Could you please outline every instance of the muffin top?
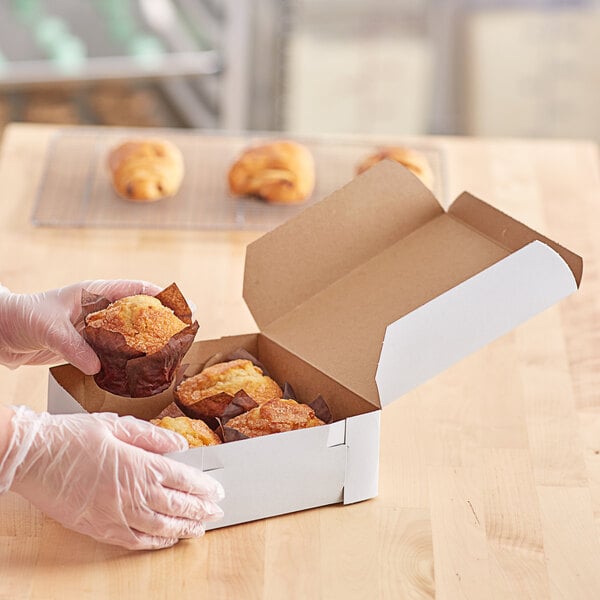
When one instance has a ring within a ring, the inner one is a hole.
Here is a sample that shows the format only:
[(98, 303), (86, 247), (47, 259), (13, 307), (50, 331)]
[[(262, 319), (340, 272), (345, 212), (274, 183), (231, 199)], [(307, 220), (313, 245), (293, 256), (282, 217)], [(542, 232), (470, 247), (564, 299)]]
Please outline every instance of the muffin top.
[(218, 363), (206, 368), (198, 374), (183, 381), (176, 390), (178, 399), (183, 405), (188, 406), (217, 395), (223, 393), (233, 396), (238, 392), (242, 390), (258, 404), (281, 397), (282, 391), (275, 381), (269, 377), (264, 375), (261, 369), (255, 366), (251, 361), (243, 359), (238, 359), (227, 362)]
[(203, 421), (189, 418), (184, 416), (178, 417), (172, 417), (166, 416), (160, 419), (156, 419), (150, 420), (154, 425), (177, 432), (186, 439), (190, 447), (197, 447), (221, 444), (221, 440)]
[(105, 309), (89, 314), (86, 319), (86, 325), (122, 334), (130, 347), (140, 352), (151, 354), (160, 350), (175, 334), (188, 326), (176, 316), (171, 309), (163, 305), (157, 298), (146, 295), (136, 295), (120, 299), (112, 303)]
[(231, 419), (227, 423), (227, 427), (235, 429), (248, 437), (255, 437), (264, 435), (301, 429), (323, 425), (324, 422), (317, 418), (312, 408), (305, 404), (302, 404), (290, 399), (275, 399), (262, 404), (255, 408)]

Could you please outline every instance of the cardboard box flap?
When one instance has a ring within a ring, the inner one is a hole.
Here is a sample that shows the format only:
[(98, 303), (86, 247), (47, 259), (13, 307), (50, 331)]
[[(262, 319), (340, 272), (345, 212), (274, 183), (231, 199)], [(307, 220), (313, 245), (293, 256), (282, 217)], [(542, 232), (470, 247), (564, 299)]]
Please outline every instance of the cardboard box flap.
[[(381, 406), (376, 376), (387, 327), (518, 252), (478, 228), (477, 219), (468, 220), (471, 210), (461, 203), (453, 214), (444, 212), (423, 185), (403, 167), (390, 162), (377, 165), (340, 190), (249, 246), (247, 254), (244, 295), (264, 334), (376, 406)], [(566, 295), (576, 287), (576, 280), (567, 263), (548, 246), (539, 244), (559, 260), (543, 275), (553, 281), (558, 277), (562, 294)], [(526, 253), (518, 256), (508, 277), (537, 266)], [(514, 239), (540, 236), (510, 218), (504, 225), (521, 231)], [(395, 344), (387, 344), (386, 365), (400, 365), (405, 358), (400, 354), (393, 357)], [(418, 343), (420, 332), (412, 329), (408, 348)], [(506, 216), (490, 208), (486, 218), (501, 220)], [(476, 209), (487, 205), (470, 196), (466, 199)], [(531, 272), (526, 283), (537, 286), (537, 275)], [(516, 302), (528, 303), (528, 297), (516, 294)], [(427, 348), (421, 348), (418, 356), (427, 358)], [(464, 333), (467, 338), (475, 333), (466, 327)], [(560, 273), (568, 271), (568, 286)], [(386, 401), (393, 394), (386, 384)], [(469, 315), (465, 314), (462, 322), (467, 326)], [(407, 386), (398, 386), (398, 396)], [(379, 225), (383, 236), (376, 236)], [(364, 229), (360, 217), (365, 214)]]
[(542, 242), (534, 241), (454, 288), (423, 305), (387, 327), (376, 376), (381, 406), (386, 405), (471, 353), (511, 330), (516, 326), (549, 307), (576, 290), (578, 283), (568, 265), (558, 253)]
[(578, 288), (582, 279), (583, 262), (581, 257), (546, 237), (519, 222), (467, 192), (463, 192), (452, 204), (448, 209), (448, 214), (453, 216), (491, 238), (511, 251), (515, 251), (536, 240), (542, 241), (556, 251), (569, 266), (575, 278)]
[(350, 183), (249, 245), (247, 249), (244, 285), (244, 298), (259, 327), (264, 330), (268, 325), (341, 277), (357, 265), (361, 264), (443, 212), (433, 195), (411, 172), (390, 161), (384, 161), (355, 179)]

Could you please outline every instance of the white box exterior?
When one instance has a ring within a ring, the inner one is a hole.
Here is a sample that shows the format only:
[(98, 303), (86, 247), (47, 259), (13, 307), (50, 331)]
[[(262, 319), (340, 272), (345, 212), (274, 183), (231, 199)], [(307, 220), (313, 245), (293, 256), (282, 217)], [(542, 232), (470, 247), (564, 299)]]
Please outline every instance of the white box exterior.
[[(207, 524), (207, 530), (306, 509), (337, 503), (351, 503), (368, 499), (377, 495), (379, 452), (380, 409), (368, 413), (352, 417), (328, 425), (238, 441), (216, 446), (194, 448), (183, 452), (168, 454), (171, 458), (209, 473), (222, 484), (227, 496), (220, 504), (226, 515), (221, 521)], [(48, 394), (48, 412), (63, 414), (86, 412), (50, 374)]]

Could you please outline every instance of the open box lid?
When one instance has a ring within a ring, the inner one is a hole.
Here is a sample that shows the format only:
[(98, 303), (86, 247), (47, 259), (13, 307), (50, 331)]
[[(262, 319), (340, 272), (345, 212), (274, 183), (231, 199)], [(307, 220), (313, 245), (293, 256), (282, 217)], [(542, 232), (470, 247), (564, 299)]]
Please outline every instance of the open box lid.
[(576, 290), (582, 275), (582, 258), (465, 192), (445, 212), (430, 192), (408, 169), (390, 161), (379, 163), (333, 194), (247, 246), (243, 297), (264, 334), (376, 406), (385, 405), (435, 374)]

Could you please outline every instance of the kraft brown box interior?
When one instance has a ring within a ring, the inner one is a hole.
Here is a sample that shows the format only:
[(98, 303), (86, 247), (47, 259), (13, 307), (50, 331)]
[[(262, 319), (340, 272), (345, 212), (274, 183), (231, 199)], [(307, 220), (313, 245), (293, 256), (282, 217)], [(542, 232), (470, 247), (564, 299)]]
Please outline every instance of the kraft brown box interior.
[[(219, 527), (326, 504), (355, 502), (377, 496), (380, 415), (383, 407), (463, 357), (575, 291), (581, 279), (582, 258), (465, 192), (445, 212), (428, 189), (404, 167), (384, 160), (350, 183), (248, 246), (243, 290), (245, 299), (261, 331), (194, 343), (185, 358), (191, 373), (216, 353), (228, 353), (242, 347), (257, 357), (281, 386), (287, 381), (301, 400), (309, 402), (321, 394), (331, 410), (333, 422), (322, 426), (188, 450), (172, 457), (210, 473), (225, 485), (224, 519), (210, 527)], [(148, 419), (154, 417), (173, 400), (172, 388), (150, 398), (121, 398), (99, 389), (93, 381), (68, 364), (50, 370), (48, 405), (51, 412), (112, 411)]]

